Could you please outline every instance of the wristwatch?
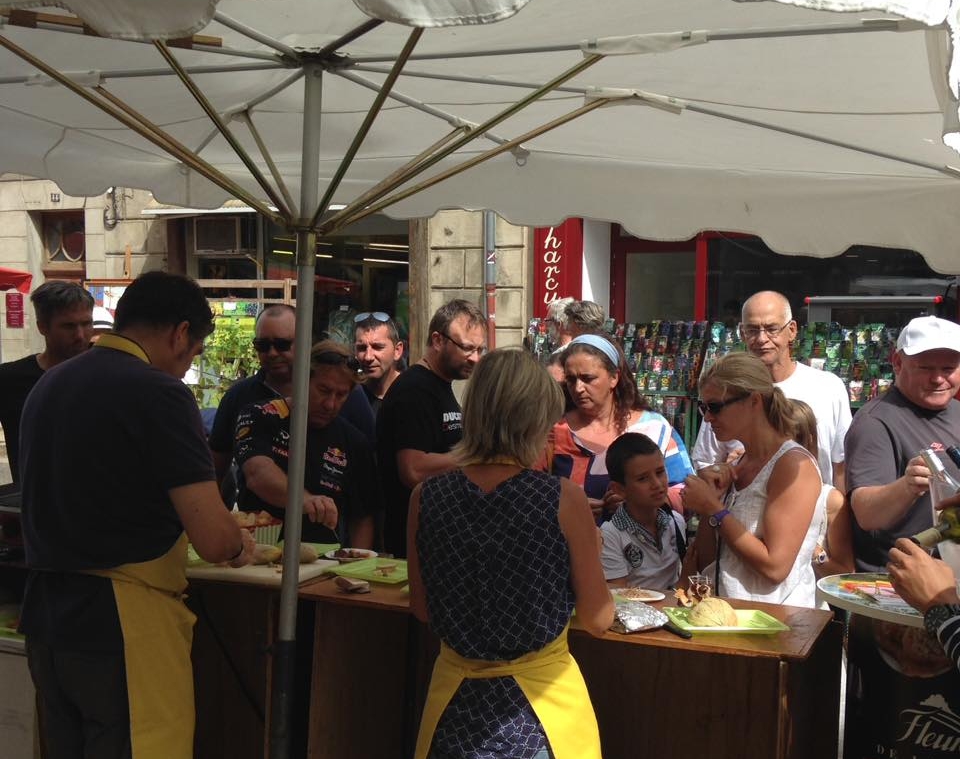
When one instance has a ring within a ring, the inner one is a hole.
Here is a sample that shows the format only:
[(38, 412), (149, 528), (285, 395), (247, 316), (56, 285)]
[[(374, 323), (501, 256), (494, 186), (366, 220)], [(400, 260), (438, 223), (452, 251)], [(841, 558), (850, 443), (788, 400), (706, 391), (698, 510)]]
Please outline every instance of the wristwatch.
[(930, 607), (924, 614), (924, 626), (927, 631), (934, 636), (936, 636), (940, 627), (949, 620), (956, 617), (960, 617), (960, 605), (956, 604), (941, 604)]
[(719, 528), (724, 518), (730, 514), (729, 509), (724, 508), (708, 517), (708, 524), (714, 528)]

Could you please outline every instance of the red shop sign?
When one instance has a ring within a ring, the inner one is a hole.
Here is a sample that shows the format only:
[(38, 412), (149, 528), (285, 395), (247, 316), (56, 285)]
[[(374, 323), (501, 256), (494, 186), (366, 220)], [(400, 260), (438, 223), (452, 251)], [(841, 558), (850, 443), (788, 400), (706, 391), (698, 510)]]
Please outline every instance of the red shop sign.
[(583, 257), (583, 221), (579, 218), (572, 218), (555, 227), (539, 228), (534, 229), (535, 264), (534, 277), (534, 316), (542, 318), (546, 316), (546, 309), (550, 302), (567, 296), (581, 298)]
[(7, 291), (5, 295), (6, 303), (6, 327), (24, 328), (24, 295), (18, 291)]

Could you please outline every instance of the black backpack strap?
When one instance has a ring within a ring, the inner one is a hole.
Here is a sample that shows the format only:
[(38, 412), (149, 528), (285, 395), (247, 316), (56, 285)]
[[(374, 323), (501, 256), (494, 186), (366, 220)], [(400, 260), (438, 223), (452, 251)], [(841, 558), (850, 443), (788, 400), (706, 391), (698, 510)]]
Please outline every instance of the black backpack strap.
[(687, 545), (685, 537), (674, 516), (674, 510), (668, 505), (664, 504), (659, 508), (669, 516), (674, 529), (678, 553), (681, 561), (684, 559), (687, 549)]

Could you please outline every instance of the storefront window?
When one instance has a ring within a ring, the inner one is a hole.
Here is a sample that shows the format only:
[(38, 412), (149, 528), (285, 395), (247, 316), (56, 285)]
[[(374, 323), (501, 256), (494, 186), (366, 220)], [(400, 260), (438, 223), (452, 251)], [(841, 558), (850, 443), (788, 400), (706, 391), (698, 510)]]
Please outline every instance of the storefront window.
[[(874, 296), (943, 296), (944, 300), (936, 309), (938, 315), (957, 319), (956, 277), (933, 272), (919, 254), (912, 251), (861, 246), (852, 247), (842, 254), (831, 258), (819, 258), (807, 256), (780, 255), (771, 251), (757, 238), (718, 235), (708, 240), (709, 266), (707, 289), (707, 317), (711, 320), (738, 322), (741, 304), (750, 295), (761, 290), (775, 290), (784, 293), (790, 301), (796, 319), (801, 323), (807, 322), (804, 299), (809, 296), (869, 295)], [(901, 325), (920, 312), (915, 308), (878, 306), (870, 309), (840, 307), (834, 310), (832, 319), (842, 324), (873, 322)]]
[(626, 256), (626, 261), (625, 322), (648, 323), (655, 320), (690, 320), (694, 310), (694, 292), (695, 254), (691, 252), (643, 252)]

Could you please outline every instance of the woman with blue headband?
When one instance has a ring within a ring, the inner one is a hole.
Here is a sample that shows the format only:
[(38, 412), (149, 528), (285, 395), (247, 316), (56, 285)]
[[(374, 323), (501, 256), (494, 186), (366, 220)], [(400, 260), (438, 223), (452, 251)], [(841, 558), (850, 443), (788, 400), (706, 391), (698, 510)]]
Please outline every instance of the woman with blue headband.
[(619, 347), (601, 335), (583, 334), (570, 341), (563, 355), (564, 381), (575, 405), (554, 427), (547, 449), (548, 468), (555, 475), (567, 477), (584, 488), (596, 517), (601, 520), (612, 514), (620, 506), (620, 499), (608, 491), (609, 480), (605, 462), (605, 451), (615, 439), (626, 432), (639, 432), (652, 439), (663, 452), (670, 486), (680, 485), (693, 470), (682, 438), (662, 415), (646, 408), (636, 388), (634, 378)]

